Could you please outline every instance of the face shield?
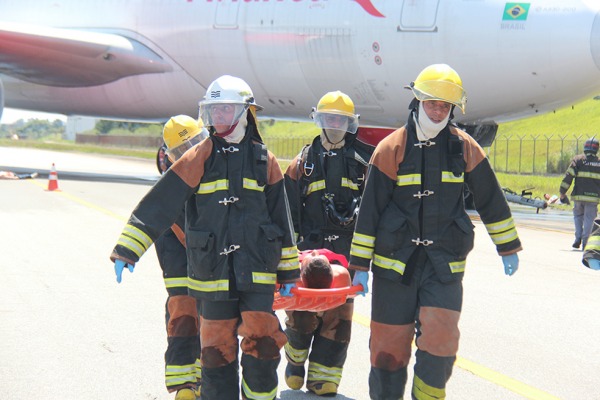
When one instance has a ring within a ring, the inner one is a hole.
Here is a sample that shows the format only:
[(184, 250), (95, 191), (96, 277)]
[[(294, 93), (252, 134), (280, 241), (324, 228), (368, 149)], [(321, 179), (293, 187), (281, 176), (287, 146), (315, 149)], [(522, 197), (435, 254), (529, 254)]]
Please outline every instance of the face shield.
[(236, 125), (249, 106), (248, 104), (217, 102), (209, 102), (200, 102), (200, 116), (207, 127), (213, 127), (217, 133), (226, 132)]
[(170, 160), (173, 162), (177, 161), (186, 151), (202, 141), (204, 138), (208, 137), (208, 132), (204, 127), (199, 134), (183, 142), (179, 145), (173, 148), (166, 151), (166, 153)]
[(358, 116), (353, 114), (349, 115), (329, 112), (320, 112), (314, 111), (312, 115), (316, 125), (320, 128), (328, 131), (329, 132), (335, 130), (355, 134), (358, 128)]

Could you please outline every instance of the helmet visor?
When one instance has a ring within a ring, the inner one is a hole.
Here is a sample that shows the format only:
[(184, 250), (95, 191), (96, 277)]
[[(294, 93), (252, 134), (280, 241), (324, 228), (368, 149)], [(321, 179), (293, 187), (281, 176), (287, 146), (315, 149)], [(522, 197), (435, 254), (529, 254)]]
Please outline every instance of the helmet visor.
[(461, 109), (464, 115), (466, 104), (466, 94), (461, 86), (452, 82), (444, 81), (433, 80), (416, 83), (410, 86), (416, 98), (420, 101), (436, 100), (448, 102), (457, 106)]
[(241, 117), (248, 108), (248, 104), (228, 103), (221, 102), (221, 103), (216, 102), (208, 103), (200, 103), (200, 118), (204, 121), (205, 126), (212, 127), (218, 132), (226, 131), (238, 123)]
[(314, 112), (312, 116), (317, 126), (322, 129), (333, 130), (339, 130), (345, 132), (349, 132), (353, 134), (357, 132), (358, 126), (358, 117), (355, 115), (350, 115), (340, 114), (328, 112)]
[(203, 128), (201, 132), (195, 136), (183, 142), (179, 145), (171, 149), (168, 149), (166, 152), (167, 155), (173, 162), (178, 160), (184, 153), (195, 145), (201, 142), (204, 138), (208, 137), (208, 132)]

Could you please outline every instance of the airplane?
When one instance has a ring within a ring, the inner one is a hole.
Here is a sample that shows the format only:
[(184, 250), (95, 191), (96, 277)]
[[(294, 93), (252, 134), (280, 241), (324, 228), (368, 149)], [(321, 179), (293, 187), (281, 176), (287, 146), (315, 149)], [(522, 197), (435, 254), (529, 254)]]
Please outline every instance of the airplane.
[(226, 73), (247, 80), (259, 104), (265, 107), (259, 118), (308, 121), (310, 112), (324, 92), (342, 90), (354, 100), (361, 124), (359, 136), (370, 142), (405, 124), (412, 93), (405, 88), (425, 66), (446, 62), (460, 74), (468, 99), (465, 115), (455, 111), (455, 120), (477, 139), (492, 144), (499, 123), (555, 110), (575, 103), (600, 92), (600, 2), (589, 0), (531, 0), (524, 2), (489, 0), (130, 0), (99, 1), (59, 0), (6, 0), (0, 15), (0, 106), (27, 110), (112, 119), (161, 122), (176, 114), (198, 115), (198, 105), (211, 81)]

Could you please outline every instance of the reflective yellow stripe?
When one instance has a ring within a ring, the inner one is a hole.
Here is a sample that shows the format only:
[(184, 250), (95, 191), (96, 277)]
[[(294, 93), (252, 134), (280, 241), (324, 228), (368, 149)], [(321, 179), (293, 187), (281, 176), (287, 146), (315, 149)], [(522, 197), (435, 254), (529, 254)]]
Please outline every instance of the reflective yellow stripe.
[(366, 259), (371, 259), (374, 251), (373, 248), (367, 248), (353, 243), (350, 250), (350, 254), (354, 256)]
[(123, 246), (131, 251), (136, 254), (138, 258), (142, 258), (140, 257), (145, 253), (146, 249), (142, 246), (141, 247), (140, 243), (127, 237), (128, 236), (121, 236), (117, 242), (117, 245)]
[(196, 383), (197, 379), (196, 374), (196, 368), (195, 364), (191, 364), (187, 365), (167, 365), (165, 369), (165, 382), (167, 387), (170, 387), (187, 383)]
[(518, 237), (516, 229), (511, 229), (511, 230), (501, 233), (495, 234), (491, 234), (490, 237), (491, 237), (494, 244), (497, 245), (507, 243), (517, 239)]
[(419, 174), (408, 174), (406, 175), (398, 175), (397, 178), (396, 185), (398, 186), (419, 185), (421, 184), (421, 175)]
[(589, 171), (580, 171), (577, 175), (578, 178), (585, 178), (596, 179), (600, 179), (600, 174), (598, 173), (593, 172)]
[(337, 385), (339, 385), (342, 375), (342, 368), (336, 367), (327, 367), (321, 364), (311, 361), (309, 363), (307, 380), (312, 381), (327, 381), (335, 383)]
[(487, 230), (490, 235), (496, 233), (507, 231), (507, 230), (515, 228), (514, 220), (511, 218), (506, 219), (495, 223), (485, 224), (485, 226)]
[(277, 267), (278, 270), (283, 271), (289, 271), (299, 269), (299, 264), (298, 251), (296, 246), (291, 246), (293, 247), (282, 248), (282, 256), (280, 261)]
[(452, 273), (456, 273), (463, 272), (465, 271), (466, 261), (467, 260), (462, 260), (464, 261), (450, 262), (449, 265), (450, 269)]
[(153, 242), (151, 238), (145, 233), (141, 230), (132, 225), (128, 224), (123, 229), (122, 235), (126, 235), (137, 240), (139, 242), (147, 249)]
[(201, 292), (207, 292), (228, 291), (229, 289), (229, 281), (225, 279), (224, 280), (208, 281), (202, 281), (193, 279), (188, 277), (188, 284), (190, 289)]
[(442, 171), (442, 182), (449, 183), (463, 183), (464, 181), (464, 174), (462, 173), (457, 178), (452, 172), (448, 171)]
[(284, 346), (285, 352), (287, 357), (289, 357), (292, 361), (296, 363), (303, 364), (306, 360), (308, 358), (309, 350), (307, 349), (296, 349), (289, 344), (289, 342), (287, 342)]
[(118, 240), (117, 244), (124, 247), (128, 249), (134, 253), (139, 257), (141, 257), (152, 243), (152, 239), (146, 234), (142, 231), (134, 226), (129, 224), (127, 224), (124, 228)]
[(600, 251), (600, 236), (596, 236), (592, 235), (593, 236), (590, 236), (586, 244), (585, 250), (593, 250)]
[(422, 381), (416, 374), (413, 378), (413, 383), (412, 394), (416, 400), (437, 400), (446, 398), (445, 389), (443, 388), (437, 388), (428, 385)]
[(591, 196), (581, 195), (572, 195), (571, 200), (578, 201), (583, 201), (587, 202), (598, 203), (600, 200), (600, 198)]
[(343, 187), (347, 187), (353, 190), (359, 190), (358, 185), (351, 180), (345, 177), (342, 178), (341, 186)]
[(229, 183), (227, 179), (220, 180), (209, 182), (201, 183), (196, 193), (199, 194), (208, 194), (224, 190), (228, 190), (229, 186)]
[(406, 265), (398, 260), (388, 258), (375, 254), (373, 260), (373, 264), (385, 269), (387, 269), (395, 271), (401, 275), (403, 275)]
[(197, 380), (198, 381), (200, 381), (202, 377), (202, 371), (201, 360), (198, 358), (195, 363), (195, 372)]
[(186, 277), (177, 277), (175, 278), (165, 278), (164, 280), (166, 289), (167, 288), (178, 288), (176, 287), (187, 288), (188, 286), (188, 278)]
[(291, 271), (297, 269), (299, 269), (299, 263), (298, 259), (292, 260), (284, 260), (282, 259), (279, 263), (277, 267), (277, 270), (282, 271)]
[(246, 189), (258, 191), (263, 192), (265, 188), (265, 186), (260, 186), (256, 180), (251, 179), (247, 178), (243, 178), (243, 188)]
[(366, 247), (374, 247), (375, 243), (375, 237), (357, 233), (355, 232), (353, 236), (352, 242), (358, 245), (360, 245)]
[(252, 272), (252, 277), (253, 283), (260, 284), (275, 284), (276, 282), (276, 274), (274, 273), (270, 273)]
[(325, 181), (323, 180), (319, 180), (321, 181), (317, 181), (313, 182), (308, 185), (307, 194), (308, 195), (314, 192), (315, 192), (326, 189), (325, 188)]
[(250, 389), (244, 379), (242, 379), (242, 388), (246, 397), (250, 399), (261, 400), (271, 400), (275, 398), (277, 394), (277, 387), (275, 387), (272, 391), (268, 392), (255, 392)]

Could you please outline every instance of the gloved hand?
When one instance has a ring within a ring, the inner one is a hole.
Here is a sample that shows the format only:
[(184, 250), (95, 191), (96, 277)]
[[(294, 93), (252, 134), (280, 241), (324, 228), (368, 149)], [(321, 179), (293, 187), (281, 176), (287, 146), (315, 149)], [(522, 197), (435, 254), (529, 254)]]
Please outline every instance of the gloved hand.
[(122, 272), (126, 265), (129, 270), (132, 274), (134, 270), (134, 264), (129, 264), (124, 261), (116, 258), (114, 266), (117, 282), (120, 283), (122, 279)]
[(514, 254), (506, 255), (502, 256), (502, 260), (504, 265), (505, 274), (509, 276), (511, 276), (517, 271), (519, 263), (519, 261), (517, 253), (512, 253)]
[(368, 293), (368, 280), (369, 276), (367, 271), (363, 271), (355, 270), (355, 272), (354, 277), (352, 282), (353, 286), (362, 285), (363, 289), (362, 291), (356, 293), (365, 296), (366, 293)]
[(291, 289), (297, 286), (296, 285), (295, 283), (284, 283), (279, 290), (280, 297), (281, 296), (287, 297), (291, 297), (294, 295), (291, 293)]
[(587, 261), (590, 268), (590, 269), (595, 270), (600, 270), (600, 260), (592, 258), (589, 259)]

